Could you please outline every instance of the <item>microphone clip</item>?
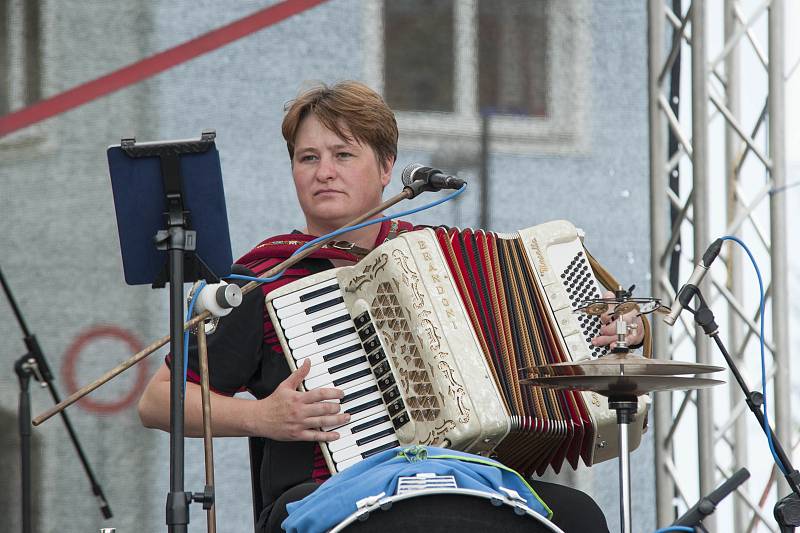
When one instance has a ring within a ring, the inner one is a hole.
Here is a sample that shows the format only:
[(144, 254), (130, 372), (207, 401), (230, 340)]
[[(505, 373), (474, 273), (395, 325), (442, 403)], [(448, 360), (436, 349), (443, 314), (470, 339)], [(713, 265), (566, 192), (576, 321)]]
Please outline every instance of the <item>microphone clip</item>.
[(423, 192), (433, 191), (438, 190), (431, 186), (426, 182), (422, 180), (415, 180), (410, 183), (405, 185), (404, 188), (405, 191), (409, 191), (408, 199), (414, 198)]
[[(705, 333), (710, 337), (717, 334), (719, 329), (714, 316), (699, 288), (693, 284), (686, 284), (680, 290), (678, 294), (678, 300), (685, 310), (694, 315), (695, 322), (702, 327)], [(697, 308), (693, 308), (689, 305), (695, 297), (698, 299), (699, 304)]]

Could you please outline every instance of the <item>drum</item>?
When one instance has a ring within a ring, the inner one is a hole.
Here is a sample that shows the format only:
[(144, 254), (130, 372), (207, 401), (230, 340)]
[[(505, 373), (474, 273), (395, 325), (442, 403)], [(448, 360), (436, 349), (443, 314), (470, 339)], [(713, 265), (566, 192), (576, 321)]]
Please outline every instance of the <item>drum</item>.
[(490, 531), (502, 531), (506, 533), (562, 533), (564, 532), (544, 517), (530, 509), (519, 496), (515, 498), (512, 490), (508, 496), (486, 491), (452, 488), (439, 488), (414, 491), (387, 497), (375, 497), (359, 502), (359, 509), (329, 531), (333, 533), (352, 533), (381, 531), (381, 533), (406, 533), (420, 531), (427, 533), (486, 533)]

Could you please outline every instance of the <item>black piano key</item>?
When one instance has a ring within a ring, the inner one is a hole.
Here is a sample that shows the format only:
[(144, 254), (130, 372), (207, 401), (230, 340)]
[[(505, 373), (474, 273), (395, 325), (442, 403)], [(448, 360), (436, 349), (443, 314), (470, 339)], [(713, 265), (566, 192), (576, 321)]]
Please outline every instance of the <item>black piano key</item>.
[(351, 430), (351, 434), (355, 434), (378, 425), (385, 422), (389, 421), (390, 419), (389, 415), (384, 415), (353, 427)]
[(346, 313), (342, 315), (318, 324), (312, 327), (312, 332), (316, 332), (331, 326), (345, 322), (350, 320), (350, 316)]
[(382, 404), (382, 400), (379, 398), (350, 408), (345, 411), (346, 414), (356, 414), (363, 411)]
[(368, 355), (368, 360), (371, 366), (375, 366), (385, 359), (385, 354), (382, 348), (373, 352)]
[(362, 340), (365, 352), (369, 353), (380, 347), (380, 342), (377, 336), (373, 336), (373, 337), (364, 342), (362, 336)]
[(391, 449), (399, 445), (399, 441), (395, 441), (362, 453), (361, 456), (365, 459), (380, 452)]
[(357, 328), (360, 328), (369, 323), (370, 323), (369, 313), (365, 311), (359, 315), (354, 318), (353, 320)]
[(370, 324), (365, 327), (364, 328), (359, 330), (359, 335), (362, 341), (364, 341), (368, 338), (375, 334), (375, 330), (374, 325)]
[(356, 332), (354, 327), (350, 327), (327, 335), (320, 338), (316, 341), (319, 346), (324, 344)]
[(403, 411), (404, 411), (405, 407), (402, 398), (397, 399), (394, 403), (387, 405), (390, 416), (394, 416)]
[(387, 360), (385, 360), (373, 368), (373, 371), (377, 379), (381, 377), (390, 370), (389, 364)]
[(359, 350), (362, 347), (358, 344), (354, 344), (354, 345), (343, 348), (335, 351), (323, 356), (323, 361), (330, 361), (337, 358), (342, 356)]
[(400, 397), (398, 388), (395, 386), (389, 390), (385, 392), (382, 396), (384, 401), (387, 405), (396, 399)]
[(376, 391), (378, 390), (376, 385), (372, 386), (343, 396), (340, 401), (340, 404), (343, 404), (347, 402), (361, 397)]
[(389, 428), (374, 434), (364, 437), (360, 439), (356, 440), (356, 445), (361, 446), (369, 443), (389, 435), (393, 435), (396, 431), (392, 428)]
[(333, 381), (333, 386), (336, 387), (343, 385), (360, 378), (368, 375), (371, 373), (370, 369), (364, 369), (364, 370), (339, 378)]
[(382, 392), (390, 387), (396, 383), (391, 373), (390, 373), (385, 376), (377, 380), (379, 387)]
[(393, 427), (394, 425), (395, 430), (399, 430), (402, 426), (409, 422), (409, 417), (408, 413), (404, 411), (404, 412), (397, 416), (392, 419)]
[(366, 356), (360, 356), (340, 364), (332, 366), (328, 369), (328, 374), (333, 374), (359, 364), (366, 361)]
[(314, 305), (309, 307), (305, 310), (305, 314), (309, 315), (325, 309), (336, 305), (344, 302), (343, 297), (342, 296), (323, 302)]
[(339, 290), (338, 282), (307, 293), (298, 297), (300, 302), (307, 301), (321, 295), (329, 293), (334, 291)]

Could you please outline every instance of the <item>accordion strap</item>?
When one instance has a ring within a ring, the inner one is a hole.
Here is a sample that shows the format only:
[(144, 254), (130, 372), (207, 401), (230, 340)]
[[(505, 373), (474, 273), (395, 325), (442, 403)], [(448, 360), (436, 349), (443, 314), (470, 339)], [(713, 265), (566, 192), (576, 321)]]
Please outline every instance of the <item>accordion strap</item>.
[[(587, 256), (591, 267), (594, 272), (595, 276), (606, 289), (613, 291), (617, 289), (620, 285), (618, 281), (596, 260), (588, 250), (584, 247)], [(643, 330), (643, 355), (648, 358), (652, 358), (652, 345), (651, 326), (647, 318), (642, 318)]]

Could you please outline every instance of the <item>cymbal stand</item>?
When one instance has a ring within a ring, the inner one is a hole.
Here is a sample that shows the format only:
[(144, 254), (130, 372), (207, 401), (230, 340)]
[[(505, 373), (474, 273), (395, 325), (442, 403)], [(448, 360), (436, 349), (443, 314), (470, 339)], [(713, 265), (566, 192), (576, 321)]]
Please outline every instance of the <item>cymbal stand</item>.
[[(764, 429), (764, 415), (761, 409), (763, 402), (763, 395), (757, 391), (750, 391), (724, 344), (719, 337), (714, 315), (698, 287), (689, 283), (681, 289), (681, 300), (688, 303), (697, 298), (699, 305), (695, 310), (684, 303), (684, 308), (694, 315), (695, 322), (702, 327), (706, 335), (712, 338), (725, 359), (734, 377), (745, 395), (747, 405), (758, 421), (760, 428)], [(770, 428), (772, 435), (772, 443), (786, 481), (793, 492), (776, 503), (774, 510), (774, 516), (782, 533), (786, 533), (794, 531), (796, 527), (800, 527), (800, 472), (794, 468), (775, 434)]]
[(638, 398), (634, 395), (617, 395), (609, 397), (608, 402), (609, 409), (616, 411), (618, 428), (619, 447), (620, 451), (619, 462), (620, 519), (620, 526), (622, 533), (631, 533), (632, 527), (630, 464), (630, 452), (628, 436), (629, 423), (634, 422), (636, 413), (638, 409)]

